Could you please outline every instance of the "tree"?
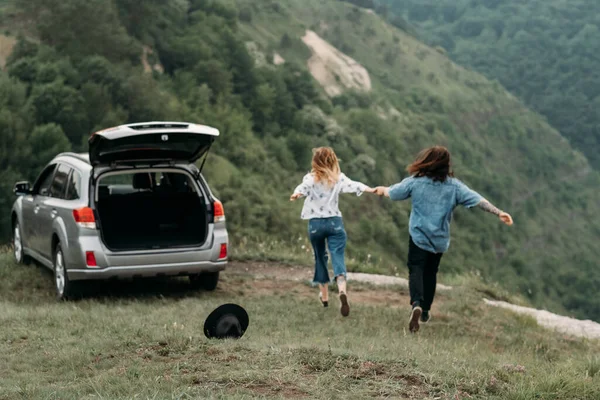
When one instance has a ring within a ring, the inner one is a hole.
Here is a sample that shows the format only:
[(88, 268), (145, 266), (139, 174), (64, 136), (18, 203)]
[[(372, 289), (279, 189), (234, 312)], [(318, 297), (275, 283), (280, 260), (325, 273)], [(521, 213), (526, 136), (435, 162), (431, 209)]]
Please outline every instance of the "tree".
[(228, 96), (233, 90), (233, 75), (223, 63), (216, 60), (200, 61), (194, 69), (194, 75), (198, 84), (206, 84), (211, 90), (215, 98), (219, 96)]
[(239, 17), (240, 21), (248, 23), (252, 22), (252, 12), (251, 8), (246, 6), (246, 7), (241, 8), (239, 12)]
[(78, 56), (94, 54), (100, 54), (114, 61), (126, 59), (137, 63), (141, 54), (141, 48), (127, 35), (125, 30), (120, 23), (116, 9), (112, 1), (96, 0), (83, 1), (71, 0), (32, 0), (16, 3), (27, 16), (32, 19), (40, 38), (47, 44), (67, 54)]
[(63, 85), (62, 82), (57, 81), (47, 84), (33, 86), (31, 97), (31, 103), (35, 111), (35, 119), (38, 124), (56, 123), (59, 124), (67, 135), (74, 143), (79, 141), (81, 134), (85, 132), (88, 126), (85, 115), (84, 100), (80, 92), (71, 87)]
[(28, 58), (22, 58), (17, 60), (9, 66), (8, 71), (10, 76), (14, 77), (24, 82), (32, 84), (36, 79), (38, 71), (38, 63), (36, 59), (30, 57)]
[(32, 171), (30, 175), (30, 179), (34, 178), (48, 162), (58, 154), (70, 150), (71, 148), (70, 142), (59, 125), (51, 123), (49, 124), (36, 126), (29, 137), (30, 149), (30, 153), (27, 159), (28, 170)]
[(259, 132), (264, 130), (264, 129), (271, 120), (273, 114), (276, 96), (276, 92), (267, 82), (257, 87), (255, 96), (251, 103), (250, 108), (252, 110), (254, 123), (256, 128)]

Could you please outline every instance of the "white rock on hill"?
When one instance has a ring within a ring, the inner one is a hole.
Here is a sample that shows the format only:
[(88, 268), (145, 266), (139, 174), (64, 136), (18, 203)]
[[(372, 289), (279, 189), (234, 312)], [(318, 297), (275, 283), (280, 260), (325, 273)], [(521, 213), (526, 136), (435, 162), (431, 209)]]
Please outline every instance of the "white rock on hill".
[(308, 67), (312, 75), (322, 86), (328, 95), (333, 97), (342, 94), (345, 89), (354, 89), (366, 91), (371, 91), (371, 83), (370, 76), (367, 70), (355, 60), (340, 51), (323, 39), (313, 31), (307, 30), (301, 40), (312, 50), (312, 55), (308, 62)]

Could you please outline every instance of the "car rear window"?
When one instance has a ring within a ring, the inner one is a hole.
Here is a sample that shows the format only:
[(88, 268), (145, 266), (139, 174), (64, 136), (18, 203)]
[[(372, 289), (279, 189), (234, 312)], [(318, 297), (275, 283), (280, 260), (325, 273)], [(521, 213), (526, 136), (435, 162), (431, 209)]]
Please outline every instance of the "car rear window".
[(76, 200), (80, 198), (81, 188), (81, 174), (77, 171), (73, 170), (73, 171), (70, 177), (65, 198), (67, 200)]

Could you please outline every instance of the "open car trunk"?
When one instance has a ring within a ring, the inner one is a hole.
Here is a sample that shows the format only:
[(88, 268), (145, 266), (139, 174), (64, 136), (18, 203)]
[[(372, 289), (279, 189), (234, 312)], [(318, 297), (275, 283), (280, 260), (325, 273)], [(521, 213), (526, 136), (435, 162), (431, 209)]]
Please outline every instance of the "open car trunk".
[(113, 251), (122, 251), (186, 247), (195, 247), (203, 245), (207, 239), (208, 222), (207, 207), (204, 196), (190, 175), (182, 171), (167, 170), (163, 171), (147, 170), (143, 172), (132, 171), (125, 173), (105, 175), (99, 178), (96, 197), (96, 210), (103, 240), (106, 246)]

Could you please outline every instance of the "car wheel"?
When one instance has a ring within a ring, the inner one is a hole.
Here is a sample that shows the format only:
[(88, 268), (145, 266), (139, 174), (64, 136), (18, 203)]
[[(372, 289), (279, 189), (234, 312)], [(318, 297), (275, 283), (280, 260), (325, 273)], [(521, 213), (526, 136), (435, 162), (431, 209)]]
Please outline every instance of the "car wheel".
[(60, 242), (58, 243), (54, 253), (54, 278), (57, 300), (68, 300), (73, 298), (76, 293), (76, 284), (70, 281), (68, 278), (64, 256)]
[(20, 225), (17, 221), (14, 226), (13, 235), (13, 252), (16, 262), (22, 264), (27, 264), (30, 262), (30, 258), (26, 255), (25, 256), (23, 245)]
[(208, 291), (214, 291), (218, 285), (219, 277), (219, 271), (216, 272), (206, 273), (198, 275), (192, 275), (189, 277), (191, 285), (194, 289), (202, 289)]

